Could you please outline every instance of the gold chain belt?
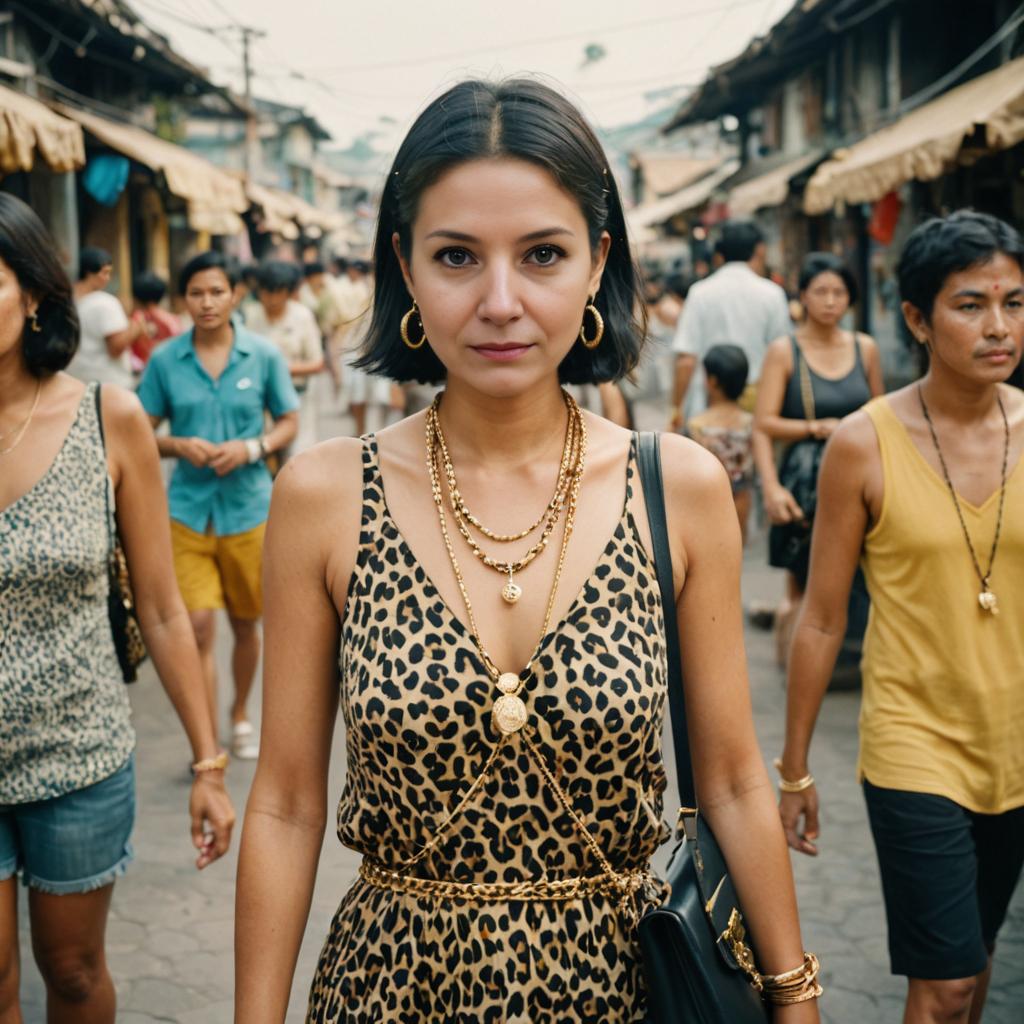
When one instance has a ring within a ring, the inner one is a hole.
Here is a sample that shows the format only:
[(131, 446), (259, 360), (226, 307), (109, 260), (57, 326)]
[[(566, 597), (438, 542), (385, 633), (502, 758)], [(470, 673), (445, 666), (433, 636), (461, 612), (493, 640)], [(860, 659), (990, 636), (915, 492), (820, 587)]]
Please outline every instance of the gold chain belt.
[(660, 887), (650, 872), (645, 870), (548, 880), (529, 880), (510, 883), (460, 882), (423, 878), (389, 869), (376, 860), (367, 857), (362, 860), (359, 870), (360, 877), (373, 887), (383, 890), (440, 899), (460, 899), (477, 903), (497, 903), (516, 900), (535, 901), (566, 901), (599, 895), (615, 899), (620, 909), (631, 920), (635, 921), (638, 915), (635, 896), (639, 893)]

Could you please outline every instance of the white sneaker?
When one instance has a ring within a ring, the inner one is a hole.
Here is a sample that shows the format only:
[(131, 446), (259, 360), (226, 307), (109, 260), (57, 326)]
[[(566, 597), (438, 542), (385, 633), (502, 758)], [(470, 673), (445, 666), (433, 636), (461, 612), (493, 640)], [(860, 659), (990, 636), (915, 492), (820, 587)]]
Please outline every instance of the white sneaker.
[(234, 724), (232, 728), (231, 750), (234, 757), (240, 760), (254, 760), (258, 758), (259, 752), (259, 741), (252, 723), (245, 719)]

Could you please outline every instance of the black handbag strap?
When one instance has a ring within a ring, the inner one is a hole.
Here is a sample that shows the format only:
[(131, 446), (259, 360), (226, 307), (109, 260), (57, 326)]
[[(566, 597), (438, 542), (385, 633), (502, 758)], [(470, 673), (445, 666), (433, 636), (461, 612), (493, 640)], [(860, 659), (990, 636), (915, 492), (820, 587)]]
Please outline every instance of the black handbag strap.
[(659, 436), (651, 431), (635, 434), (637, 441), (638, 464), (652, 540), (654, 558), (664, 615), (669, 700), (678, 787), (682, 808), (697, 808), (685, 704), (679, 637), (675, 614), (675, 592), (665, 507)]

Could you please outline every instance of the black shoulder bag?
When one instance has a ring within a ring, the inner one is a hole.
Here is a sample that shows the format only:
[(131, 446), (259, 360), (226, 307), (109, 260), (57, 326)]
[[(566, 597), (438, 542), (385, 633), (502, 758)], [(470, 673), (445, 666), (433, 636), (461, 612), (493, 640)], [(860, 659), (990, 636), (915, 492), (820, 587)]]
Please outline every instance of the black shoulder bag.
[[(106, 519), (109, 545), (108, 568), (108, 611), (113, 640), (124, 682), (131, 683), (137, 681), (137, 668), (148, 656), (135, 609), (126, 557), (119, 537), (115, 518), (110, 507), (110, 485), (104, 464), (104, 490)], [(98, 428), (105, 461), (105, 441), (101, 409), (101, 384), (95, 384), (95, 404)]]
[(725, 859), (707, 823), (698, 815), (687, 726), (678, 633), (673, 616), (675, 598), (665, 510), (658, 435), (651, 433), (638, 434), (639, 468), (651, 531), (654, 558), (665, 617), (669, 701), (681, 804), (680, 816), (683, 832), (667, 868), (667, 879), (672, 892), (663, 906), (646, 913), (639, 922), (639, 936), (646, 982), (649, 1019), (655, 1024), (685, 1021), (689, 1024), (766, 1024), (770, 1014), (753, 982), (758, 976), (753, 952), (747, 942), (743, 920)]

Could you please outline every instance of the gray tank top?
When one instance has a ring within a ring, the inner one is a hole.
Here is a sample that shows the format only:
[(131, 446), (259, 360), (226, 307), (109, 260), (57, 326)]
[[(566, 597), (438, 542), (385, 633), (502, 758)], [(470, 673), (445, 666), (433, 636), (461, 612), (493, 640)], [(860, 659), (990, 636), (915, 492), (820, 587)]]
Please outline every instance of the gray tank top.
[[(842, 378), (835, 380), (820, 376), (807, 364), (811, 382), (815, 408), (814, 419), (842, 418), (862, 407), (872, 397), (859, 343), (854, 334), (853, 339), (855, 362), (850, 372)], [(791, 337), (793, 371), (788, 380), (780, 415), (785, 418), (806, 419), (806, 414), (801, 394), (800, 377), (800, 367), (803, 357), (795, 338)]]
[(17, 804), (55, 797), (106, 779), (123, 765), (136, 745), (130, 710), (113, 642), (108, 610), (110, 534), (105, 496), (112, 491), (95, 405), (95, 383), (87, 385), (72, 426), (50, 468), (28, 492), (0, 512), (0, 804)]

